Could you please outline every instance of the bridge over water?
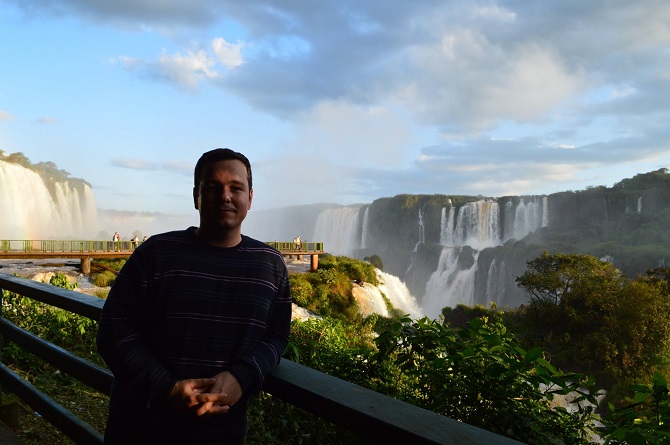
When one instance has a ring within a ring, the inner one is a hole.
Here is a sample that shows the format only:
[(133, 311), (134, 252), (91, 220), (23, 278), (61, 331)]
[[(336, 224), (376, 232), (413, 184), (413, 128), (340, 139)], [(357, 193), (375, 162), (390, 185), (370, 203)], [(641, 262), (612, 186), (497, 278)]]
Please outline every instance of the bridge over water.
[[(91, 268), (91, 262), (93, 258), (128, 258), (136, 246), (131, 240), (118, 241), (82, 240), (0, 240), (0, 259), (34, 259), (57, 258), (81, 258), (81, 272), (89, 275)], [(298, 246), (292, 242), (273, 241), (266, 244), (278, 249), (283, 256), (295, 258), (301, 260), (303, 256), (310, 256), (310, 269), (315, 271), (318, 267), (318, 256), (325, 253), (323, 242), (303, 242)]]

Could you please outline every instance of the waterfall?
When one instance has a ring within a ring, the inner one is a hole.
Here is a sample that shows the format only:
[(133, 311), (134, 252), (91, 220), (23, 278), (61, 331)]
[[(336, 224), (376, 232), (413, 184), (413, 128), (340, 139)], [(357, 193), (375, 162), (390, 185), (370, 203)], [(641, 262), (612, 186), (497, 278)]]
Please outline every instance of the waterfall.
[(39, 174), (20, 165), (0, 161), (0, 234), (1, 239), (92, 239), (101, 231), (92, 190), (87, 184), (68, 181), (55, 181), (48, 185)]
[(355, 257), (357, 252), (360, 248), (358, 235), (359, 207), (343, 207), (339, 208), (326, 209), (319, 214), (316, 220), (314, 239), (325, 243), (329, 253), (346, 256)]
[(488, 272), (487, 277), (486, 296), (487, 300), (492, 301), (497, 301), (498, 288), (497, 284), (498, 276), (498, 270), (497, 265), (495, 257), (491, 262)]
[(536, 230), (540, 225), (541, 218), (539, 214), (541, 210), (537, 203), (537, 199), (533, 198), (527, 203), (524, 198), (521, 198), (520, 202), (516, 208), (515, 212), (514, 231), (514, 237), (518, 240), (522, 239), (530, 233)]
[(452, 247), (444, 247), (439, 258), (437, 269), (431, 276), (426, 286), (426, 292), (421, 301), (421, 306), (425, 315), (431, 318), (437, 318), (441, 313), (441, 309), (446, 306), (455, 307), (459, 304), (474, 305), (474, 277), (477, 267), (478, 252), (468, 248)]
[(365, 209), (363, 219), (362, 225), (361, 242), (361, 248), (364, 249), (368, 247), (368, 238), (367, 240), (368, 234), (369, 215), (369, 211), (370, 207), (368, 205)]
[(378, 287), (390, 301), (395, 308), (415, 319), (422, 317), (424, 314), (414, 298), (409, 291), (406, 285), (399, 278), (395, 276), (376, 269), (377, 277), (380, 283)]
[(641, 213), (642, 211), (642, 197), (641, 195), (638, 199), (637, 204), (637, 213)]
[(442, 209), (441, 222), (440, 244), (444, 246), (454, 246), (454, 229), (455, 209), (454, 205), (449, 207), (448, 216), (446, 211), (446, 207)]
[(454, 236), (453, 245), (458, 246), (463, 246), (468, 245), (476, 249), (480, 249), (488, 247), (492, 247), (501, 243), (501, 233), (499, 219), (499, 207), (497, 202), (487, 200), (467, 203), (459, 209), (454, 231)]
[[(495, 247), (512, 238), (519, 240), (541, 227), (548, 226), (548, 200), (545, 195), (541, 201), (536, 197), (520, 198), (516, 207), (512, 200), (506, 201), (501, 215), (499, 203), (493, 200), (482, 200), (468, 203), (460, 207), (457, 212), (454, 206), (442, 208), (440, 227), (440, 243), (443, 247), (436, 269), (429, 278), (421, 304), (426, 315), (433, 318), (439, 315), (442, 308), (447, 306), (454, 307), (458, 304), (474, 304), (475, 297), (474, 293), (479, 254), (483, 249)], [(484, 298), (488, 301), (500, 301), (505, 291), (505, 278), (506, 273), (504, 261), (498, 263), (495, 258), (478, 274), (485, 277), (485, 295), (478, 295), (478, 299)]]
[(416, 244), (420, 244), (425, 243), (425, 233), (424, 214), (424, 210), (422, 206), (419, 210), (418, 219), (418, 226), (419, 230), (418, 239), (418, 243)]

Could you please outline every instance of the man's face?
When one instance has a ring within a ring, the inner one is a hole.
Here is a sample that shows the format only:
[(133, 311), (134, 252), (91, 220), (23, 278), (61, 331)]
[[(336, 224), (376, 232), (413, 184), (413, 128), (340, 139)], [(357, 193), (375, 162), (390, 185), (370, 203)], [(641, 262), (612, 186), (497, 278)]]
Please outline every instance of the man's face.
[(225, 160), (212, 163), (205, 168), (198, 188), (194, 190), (194, 203), (200, 214), (200, 225), (224, 231), (241, 230), (241, 225), (251, 206), (254, 191), (249, 189), (246, 168), (242, 162), (237, 160)]

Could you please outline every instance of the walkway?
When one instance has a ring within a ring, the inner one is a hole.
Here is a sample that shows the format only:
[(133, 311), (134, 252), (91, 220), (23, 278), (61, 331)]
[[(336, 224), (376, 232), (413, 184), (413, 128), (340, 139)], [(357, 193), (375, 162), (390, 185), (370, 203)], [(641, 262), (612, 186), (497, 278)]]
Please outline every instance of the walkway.
[[(0, 259), (32, 259), (55, 258), (81, 258), (81, 271), (85, 274), (90, 274), (91, 268), (91, 262), (93, 258), (126, 258), (130, 256), (135, 247), (131, 241), (121, 241), (117, 242), (92, 240), (0, 240)], [(302, 242), (299, 249), (291, 242), (281, 242), (275, 241), (266, 243), (279, 250), (282, 255), (301, 260), (304, 255), (310, 256), (310, 270), (316, 270), (318, 266), (318, 256), (324, 253), (324, 242)]]

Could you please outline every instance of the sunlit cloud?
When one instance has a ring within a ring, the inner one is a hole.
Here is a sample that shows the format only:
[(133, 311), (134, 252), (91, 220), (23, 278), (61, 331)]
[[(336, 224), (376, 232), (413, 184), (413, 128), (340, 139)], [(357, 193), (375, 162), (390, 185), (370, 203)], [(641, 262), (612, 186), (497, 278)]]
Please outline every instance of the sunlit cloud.
[(212, 42), (212, 48), (219, 62), (225, 67), (231, 69), (242, 65), (244, 62), (241, 51), (244, 45), (241, 43), (231, 44), (221, 37), (217, 37)]

